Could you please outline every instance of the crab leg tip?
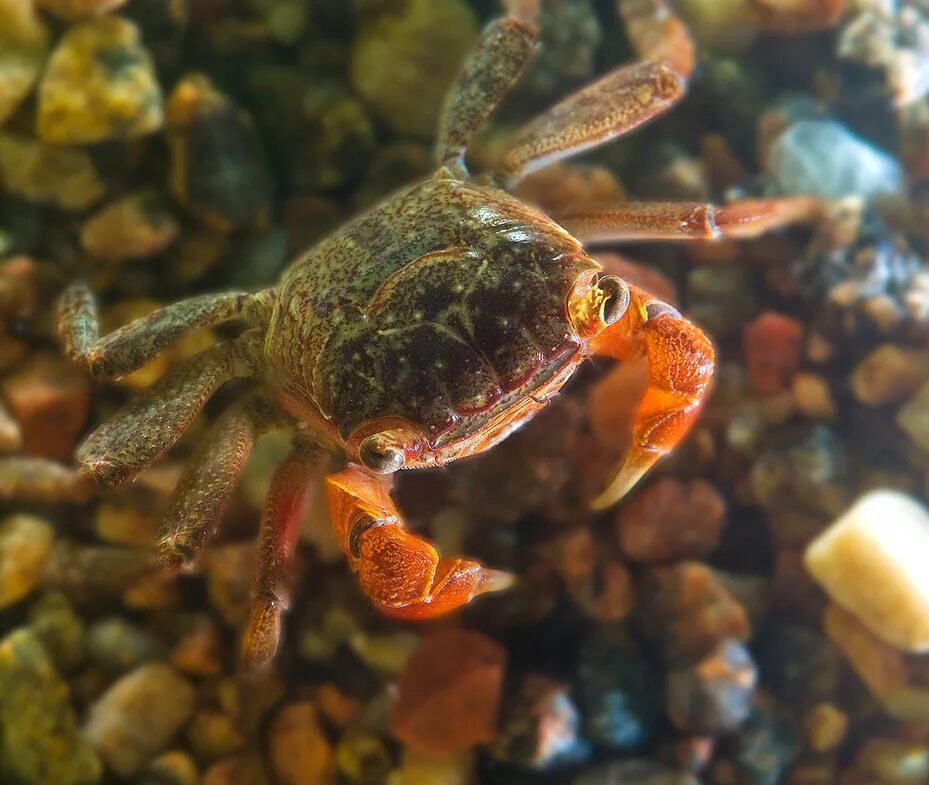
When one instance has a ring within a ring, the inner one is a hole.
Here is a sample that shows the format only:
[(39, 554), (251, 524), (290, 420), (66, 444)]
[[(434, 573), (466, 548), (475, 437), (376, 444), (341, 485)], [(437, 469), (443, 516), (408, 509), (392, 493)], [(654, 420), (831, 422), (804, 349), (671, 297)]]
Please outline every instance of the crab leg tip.
[(242, 645), (241, 660), (244, 671), (253, 672), (262, 668), (276, 656), (279, 646), (282, 627), (282, 611), (278, 604), (271, 600), (253, 601)]

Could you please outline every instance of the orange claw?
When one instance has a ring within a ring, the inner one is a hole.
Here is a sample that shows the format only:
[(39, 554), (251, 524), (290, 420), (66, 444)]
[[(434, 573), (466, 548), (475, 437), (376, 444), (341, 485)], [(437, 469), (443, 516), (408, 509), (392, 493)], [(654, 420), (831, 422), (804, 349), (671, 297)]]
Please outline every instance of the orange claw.
[(327, 495), (334, 527), (339, 541), (353, 570), (357, 573), (361, 587), (375, 606), (387, 615), (406, 620), (423, 620), (438, 617), (466, 604), (478, 595), (507, 588), (514, 582), (511, 574), (486, 568), (476, 562), (458, 558), (441, 558), (431, 543), (408, 532), (390, 497), (390, 480), (369, 474), (357, 466), (351, 465), (342, 471), (327, 478)]
[(671, 307), (634, 286), (629, 286), (630, 300), (625, 314), (589, 341), (591, 352), (624, 361), (644, 357), (648, 366), (648, 387), (636, 410), (631, 443), (623, 463), (609, 486), (591, 503), (595, 509), (602, 509), (614, 503), (627, 493), (658, 459), (672, 450), (686, 434), (695, 420), (706, 397), (715, 367), (715, 350), (705, 334)]

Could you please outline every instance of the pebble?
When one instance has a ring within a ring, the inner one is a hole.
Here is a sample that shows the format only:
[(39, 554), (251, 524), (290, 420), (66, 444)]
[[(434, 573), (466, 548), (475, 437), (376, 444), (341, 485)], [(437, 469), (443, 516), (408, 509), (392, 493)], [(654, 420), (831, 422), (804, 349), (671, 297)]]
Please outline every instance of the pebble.
[(886, 343), (872, 350), (857, 364), (851, 376), (851, 389), (857, 401), (868, 406), (882, 406), (899, 403), (915, 393), (925, 382), (929, 381), (929, 362), (924, 351), (900, 346), (896, 344)]
[(639, 604), (636, 610), (636, 617), (642, 630), (659, 648), (664, 658), (672, 663), (687, 663), (703, 657), (723, 640), (730, 638), (743, 642), (749, 639), (751, 630), (749, 617), (745, 608), (733, 595), (722, 580), (722, 574), (701, 563), (688, 561), (665, 567), (652, 568), (645, 572), (639, 585)]
[(0, 384), (0, 390), (12, 415), (19, 425), (22, 436), (22, 452), (27, 455), (54, 458), (66, 461), (70, 458), (78, 437), (83, 430), (90, 408), (90, 385), (85, 373), (74, 364), (50, 354), (36, 354), (15, 372), (5, 377)]
[(133, 785), (200, 785), (200, 777), (196, 764), (187, 753), (177, 750), (172, 750), (161, 755), (154, 760), (143, 770), (135, 781)]
[(72, 22), (95, 17), (108, 13), (125, 4), (128, 0), (35, 0), (36, 6), (64, 20)]
[(897, 491), (877, 490), (864, 495), (840, 518), (810, 544), (805, 553), (805, 565), (835, 603), (852, 613), (873, 632), (889, 643), (909, 652), (929, 652), (929, 576), (925, 567), (929, 560), (929, 512), (913, 498)]
[(771, 32), (793, 35), (804, 35), (830, 29), (839, 23), (846, 5), (845, 0), (751, 0), (751, 5), (762, 28)]
[(88, 208), (104, 194), (104, 187), (89, 155), (82, 150), (45, 144), (24, 136), (11, 134), (0, 134), (0, 178), (6, 191), (31, 202), (54, 205), (69, 211), (78, 211)]
[[(207, 769), (203, 776), (202, 785), (270, 785), (271, 782), (258, 756), (254, 754), (247, 754), (229, 758), (214, 764)], [(287, 781), (281, 779), (273, 785), (290, 785)], [(316, 785), (312, 782), (307, 780), (305, 785)]]
[(94, 785), (101, 780), (102, 768), (93, 750), (79, 731), (75, 712), (69, 700), (69, 687), (56, 671), (49, 656), (35, 634), (24, 628), (10, 633), (0, 641), (0, 779), (20, 785)]
[(194, 692), (190, 684), (168, 666), (159, 663), (142, 665), (119, 679), (91, 706), (85, 728), (85, 734), (109, 768), (124, 778), (137, 774), (165, 747), (190, 716), (194, 707)]
[(400, 741), (425, 753), (445, 755), (461, 751), (494, 738), (496, 720), (501, 697), (505, 652), (501, 646), (482, 634), (461, 629), (449, 629), (435, 632), (425, 637), (417, 650), (408, 660), (404, 670), (397, 680), (397, 698), (390, 711), (390, 730)]
[(898, 425), (914, 444), (923, 450), (929, 452), (929, 383), (924, 383), (916, 392), (898, 411), (896, 420)]
[(870, 785), (875, 782), (881, 785), (924, 785), (929, 779), (929, 748), (926, 744), (891, 738), (870, 738), (865, 740), (856, 755), (843, 781), (851, 785)]
[(207, 581), (207, 589), (211, 603), (230, 627), (241, 628), (248, 619), (250, 596), (256, 564), (257, 546), (255, 541), (210, 547), (205, 554), (204, 564)]
[(733, 740), (734, 749), (731, 754), (738, 777), (738, 782), (747, 785), (778, 785), (787, 770), (800, 754), (800, 741), (791, 720), (764, 707), (756, 709)]
[(33, 602), (29, 611), (29, 629), (39, 639), (59, 670), (68, 671), (75, 667), (84, 657), (84, 623), (64, 594), (59, 592), (46, 592)]
[(433, 138), (445, 97), (479, 32), (473, 11), (464, 0), (450, 0), (440, 3), (429, 0), (401, 0), (380, 13), (364, 15), (352, 46), (350, 69), (351, 85), (377, 116), (396, 132), (424, 139)]
[(819, 630), (819, 614), (811, 627), (796, 623), (783, 623), (767, 625), (758, 640), (755, 648), (759, 661), (759, 668), (764, 677), (764, 685), (778, 700), (805, 710), (811, 710), (817, 705), (834, 699), (843, 668), (839, 652), (826, 636)]
[(378, 785), (383, 782), (390, 771), (393, 763), (391, 753), (384, 741), (376, 734), (361, 730), (350, 730), (340, 736), (335, 753), (336, 765), (342, 781), (349, 785)]
[(581, 717), (567, 686), (542, 675), (530, 674), (524, 680), (516, 696), (505, 702), (499, 733), (493, 744), (492, 754), (499, 760), (515, 764), (521, 767), (542, 771), (582, 762), (590, 755), (589, 745), (580, 735)]
[(409, 747), (404, 747), (400, 767), (391, 772), (387, 780), (387, 785), (471, 785), (473, 781), (472, 768), (472, 756), (469, 752), (445, 756), (426, 756)]
[(290, 703), (280, 710), (273, 719), (268, 730), (268, 743), (271, 765), (280, 785), (325, 785), (335, 782), (335, 761), (333, 752), (321, 728), (315, 706), (308, 702)]
[(113, 673), (125, 673), (147, 662), (163, 659), (165, 653), (163, 645), (157, 636), (122, 617), (112, 616), (96, 621), (88, 628), (86, 636), (86, 650), (91, 660), (106, 671)]
[(779, 192), (785, 195), (808, 195), (827, 200), (834, 200), (855, 196), (867, 199), (883, 194), (897, 193), (903, 188), (903, 173), (896, 160), (859, 137), (838, 122), (822, 119), (805, 119), (795, 123), (777, 137), (769, 148), (769, 165), (772, 178)]
[(808, 419), (819, 420), (834, 420), (836, 416), (836, 406), (828, 379), (819, 374), (800, 372), (793, 377), (791, 388), (792, 398), (798, 411)]
[(38, 584), (44, 567), (51, 551), (54, 538), (54, 532), (50, 524), (39, 518), (24, 514), (18, 514), (9, 517), (0, 522), (0, 609), (12, 605), (33, 591)]
[(190, 212), (210, 224), (223, 229), (262, 222), (270, 212), (272, 181), (267, 167), (263, 146), (250, 115), (214, 87), (207, 77), (195, 73), (182, 79), (173, 90), (167, 102), (167, 138), (170, 155), (169, 185), (173, 197)]
[(625, 761), (603, 764), (585, 771), (573, 780), (573, 785), (699, 785), (699, 781), (690, 773), (670, 768), (661, 763), (645, 759), (631, 759)]
[(817, 705), (807, 716), (805, 720), (805, 729), (809, 748), (815, 752), (829, 752), (839, 747), (848, 730), (849, 722), (849, 717), (834, 705), (826, 703)]
[(596, 63), (596, 56), (602, 37), (600, 22), (591, 0), (551, 0), (542, 4), (536, 20), (539, 28), (540, 39), (545, 42), (519, 88), (543, 95), (550, 95), (553, 91), (582, 82), (592, 76)]
[(680, 0), (676, 5), (700, 46), (719, 50), (726, 53), (739, 53), (750, 45), (759, 32), (758, 21), (750, 0)]
[(737, 641), (725, 640), (704, 658), (689, 667), (672, 671), (668, 674), (666, 692), (667, 713), (676, 727), (685, 732), (719, 735), (735, 731), (749, 716), (757, 678), (757, 670), (751, 656), (745, 647)]
[(212, 762), (229, 756), (241, 750), (245, 745), (245, 739), (237, 725), (235, 718), (225, 712), (214, 709), (198, 709), (187, 724), (186, 733), (193, 753), (199, 761)]
[(67, 30), (56, 45), (38, 87), (37, 130), (39, 138), (48, 143), (81, 145), (144, 136), (160, 129), (163, 122), (162, 93), (150, 55), (142, 44), (140, 31), (132, 22), (116, 17), (104, 17), (74, 25)]
[(798, 320), (767, 310), (743, 328), (743, 356), (750, 383), (754, 390), (761, 395), (771, 395), (787, 390), (799, 367), (804, 327)]
[(146, 191), (132, 194), (106, 206), (89, 218), (82, 228), (80, 239), (83, 249), (93, 258), (107, 262), (115, 262), (145, 258), (157, 255), (167, 249), (178, 237), (179, 225), (166, 202), (156, 191)]
[(650, 483), (619, 508), (615, 522), (616, 537), (624, 554), (633, 561), (645, 563), (659, 563), (706, 556), (717, 544), (726, 514), (726, 503), (717, 490), (708, 482), (701, 480), (686, 482), (673, 478), (660, 478)]
[(658, 732), (663, 715), (663, 695), (661, 682), (654, 668), (622, 626), (613, 624), (599, 626), (582, 645), (577, 668), (577, 687), (580, 704), (583, 708), (584, 735), (595, 744), (606, 749), (620, 751), (636, 750), (648, 745)]
[(42, 69), (48, 52), (49, 32), (36, 13), (32, 3), (19, 0), (1, 0), (0, 5), (0, 126), (8, 119), (30, 92)]
[(217, 625), (210, 616), (199, 614), (184, 620), (182, 624), (184, 631), (171, 652), (170, 657), (171, 665), (184, 675), (195, 678), (212, 678), (221, 674), (223, 664), (220, 658), (222, 643)]

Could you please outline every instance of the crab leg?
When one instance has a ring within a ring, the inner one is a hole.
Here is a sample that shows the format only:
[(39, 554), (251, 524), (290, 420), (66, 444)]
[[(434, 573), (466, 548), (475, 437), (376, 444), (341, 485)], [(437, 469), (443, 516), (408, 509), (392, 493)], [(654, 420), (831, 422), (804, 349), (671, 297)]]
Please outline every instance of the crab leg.
[(301, 521), (304, 515), (312, 482), (324, 473), (325, 456), (312, 445), (297, 445), (277, 469), (272, 479), (259, 533), (257, 571), (252, 593), (249, 621), (243, 638), (242, 659), (245, 669), (254, 670), (270, 661), (276, 654), (280, 641), (282, 612), (289, 607), (291, 588), (291, 573)]
[(93, 480), (76, 470), (47, 459), (18, 456), (0, 458), (0, 499), (32, 500), (42, 502), (65, 502), (82, 503), (90, 498), (94, 491)]
[(709, 339), (694, 325), (682, 317), (676, 310), (634, 286), (629, 286), (629, 304), (623, 316), (589, 340), (589, 350), (595, 354), (609, 356), (622, 362), (643, 357), (647, 363), (647, 389), (637, 408), (633, 425), (631, 443), (622, 465), (609, 485), (593, 503), (594, 508), (603, 509), (619, 500), (659, 458), (671, 451), (686, 434), (696, 418), (707, 394), (715, 366), (715, 352)]
[(685, 24), (676, 16), (667, 0), (616, 0), (617, 11), (624, 24), (626, 32), (635, 51), (642, 60), (665, 63), (685, 80), (689, 79), (694, 67), (696, 58), (695, 45)]
[(157, 538), (157, 544), (162, 560), (168, 567), (176, 569), (193, 559), (215, 532), (258, 435), (279, 423), (272, 407), (257, 395), (229, 408), (214, 424), (191, 458), (173, 492)]
[(616, 69), (592, 84), (576, 92), (527, 124), (519, 133), (497, 168), (497, 172), (511, 186), (527, 175), (549, 164), (605, 143), (636, 128), (669, 108), (684, 93), (684, 81), (674, 70), (663, 64), (638, 63)]
[(97, 309), (93, 295), (85, 284), (77, 284), (64, 291), (59, 304), (59, 333), (65, 353), (75, 362), (81, 365), (95, 378), (120, 378), (142, 366), (170, 344), (189, 331), (237, 318), (242, 318), (261, 323), (267, 322), (268, 293), (251, 294), (238, 292), (198, 296), (172, 304), (139, 318), (100, 338)]
[(478, 42), (466, 60), (458, 80), (447, 99), (439, 125), (437, 155), (440, 164), (462, 164), (465, 152), (474, 134), (519, 78), (535, 54), (538, 30), (531, 22), (512, 17), (494, 20), (485, 28)]
[(256, 365), (262, 337), (258, 330), (244, 334), (230, 343), (219, 345), (180, 364), (143, 394), (134, 399), (124, 408), (90, 435), (77, 450), (77, 459), (99, 483), (108, 486), (117, 485), (133, 477), (164, 454), (188, 428), (209, 398), (219, 387), (232, 379), (250, 375)]
[(478, 595), (507, 588), (514, 581), (511, 574), (486, 568), (476, 562), (459, 558), (441, 558), (431, 543), (408, 532), (390, 497), (390, 481), (368, 473), (354, 464), (327, 479), (327, 496), (336, 533), (353, 570), (357, 572), (361, 587), (376, 607), (387, 615), (406, 620), (422, 620), (440, 616), (465, 604)]
[(583, 243), (593, 243), (651, 240), (697, 240), (731, 238), (738, 239), (754, 238), (774, 229), (796, 223), (813, 221), (819, 215), (819, 203), (815, 199), (807, 197), (788, 197), (790, 198), (746, 200), (719, 207), (704, 203), (670, 202), (634, 202), (588, 209), (557, 217), (558, 223)]

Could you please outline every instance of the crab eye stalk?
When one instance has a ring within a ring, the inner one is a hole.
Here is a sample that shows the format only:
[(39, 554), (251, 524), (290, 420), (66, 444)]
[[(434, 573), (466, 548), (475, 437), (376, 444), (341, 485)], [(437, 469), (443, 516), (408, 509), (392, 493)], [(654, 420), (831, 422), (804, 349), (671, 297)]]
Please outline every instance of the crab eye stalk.
[(359, 447), (359, 457), (363, 465), (373, 472), (380, 474), (390, 474), (402, 468), (405, 462), (405, 448), (390, 431), (370, 435), (363, 440)]
[(592, 280), (589, 278), (578, 282), (568, 299), (567, 305), (569, 317), (581, 337), (590, 338), (600, 334), (603, 330), (616, 322), (625, 314), (630, 302), (630, 295), (628, 285), (616, 275), (602, 275)]

